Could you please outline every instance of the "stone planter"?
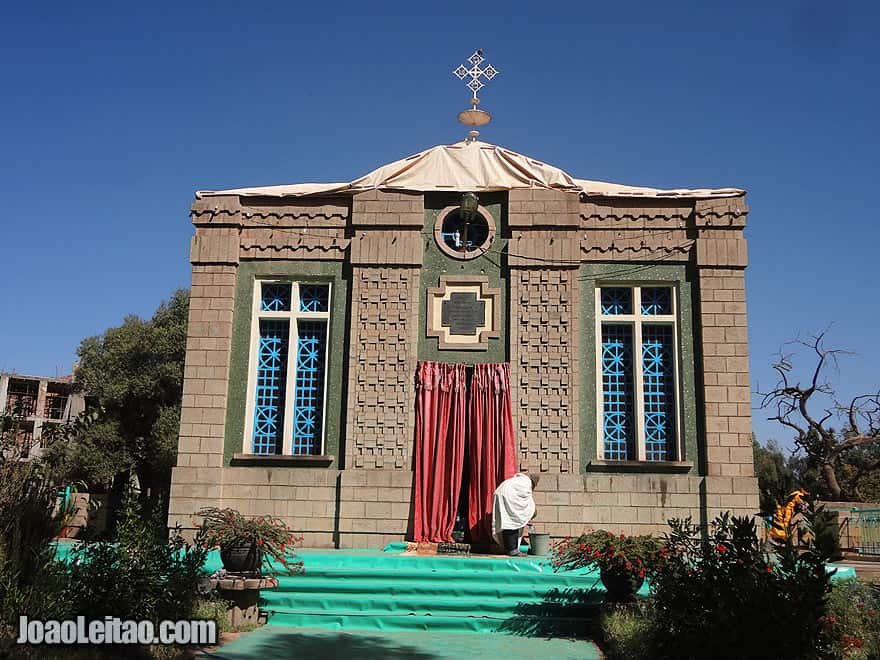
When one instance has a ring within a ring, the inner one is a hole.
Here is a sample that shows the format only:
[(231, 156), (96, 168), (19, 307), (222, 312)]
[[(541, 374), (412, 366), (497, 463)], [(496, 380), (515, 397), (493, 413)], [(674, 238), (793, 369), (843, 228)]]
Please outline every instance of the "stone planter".
[(262, 561), (262, 553), (259, 549), (256, 544), (248, 542), (239, 542), (241, 543), (232, 544), (222, 548), (220, 554), (222, 563), (227, 572), (237, 574), (259, 574)]
[(645, 579), (640, 577), (633, 571), (628, 571), (610, 570), (603, 567), (600, 571), (600, 578), (606, 590), (606, 602), (623, 603), (635, 601), (635, 595), (641, 587)]

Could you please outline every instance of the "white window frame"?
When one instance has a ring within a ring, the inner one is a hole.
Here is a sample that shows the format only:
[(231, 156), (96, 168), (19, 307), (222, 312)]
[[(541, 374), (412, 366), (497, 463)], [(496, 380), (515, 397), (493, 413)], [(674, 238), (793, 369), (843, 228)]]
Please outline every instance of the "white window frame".
[[(642, 462), (649, 464), (658, 462), (646, 460), (644, 424), (644, 382), (642, 352), (642, 332), (643, 324), (672, 326), (675, 409), (675, 440), (673, 450), (676, 462), (681, 460), (682, 439), (681, 435), (682, 401), (680, 378), (680, 341), (678, 317), (679, 303), (679, 290), (675, 283), (659, 281), (619, 282), (607, 281), (596, 284), (595, 299), (596, 403), (597, 438), (596, 442), (597, 456), (611, 463), (623, 462), (616, 459), (606, 459), (604, 453), (604, 397), (602, 361), (602, 324), (629, 325), (633, 328), (633, 357), (634, 415), (636, 458), (626, 460)], [(641, 292), (643, 288), (661, 287), (671, 289), (672, 314), (650, 315), (642, 313)], [(603, 288), (626, 288), (632, 291), (632, 314), (602, 314), (601, 293)]]
[[(327, 324), (326, 351), (324, 362), (323, 387), (321, 406), (321, 418), (318, 456), (325, 454), (327, 385), (327, 377), (330, 358), (330, 311), (332, 307), (333, 285), (328, 281), (305, 281), (268, 278), (258, 278), (254, 280), (251, 320), (247, 399), (244, 437), (242, 447), (243, 454), (254, 455), (253, 440), (259, 346), (259, 320), (270, 319), (280, 319), (289, 320), (288, 354), (284, 401), (285, 405), (281, 456), (292, 456), (293, 414), (297, 381), (298, 325), (299, 320), (325, 320)], [(264, 284), (291, 284), (291, 298), (290, 311), (269, 311), (261, 310), (262, 288)], [(327, 312), (300, 312), (300, 285), (326, 285), (328, 289), (328, 299)]]

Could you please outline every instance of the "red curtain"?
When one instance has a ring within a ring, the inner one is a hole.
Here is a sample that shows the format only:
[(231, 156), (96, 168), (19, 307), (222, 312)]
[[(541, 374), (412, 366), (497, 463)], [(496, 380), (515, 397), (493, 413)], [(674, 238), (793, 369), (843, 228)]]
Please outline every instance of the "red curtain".
[(417, 370), (416, 384), (417, 392), (416, 423), (416, 445), (414, 523), (414, 541), (452, 541), (451, 533), (455, 522), (464, 464), (466, 376), (465, 366), (431, 362), (419, 362)]
[(468, 450), (469, 466), (468, 521), (472, 543), (492, 543), (492, 512), (494, 491), (501, 482), (515, 474), (516, 464), (511, 406), (509, 365), (505, 363), (474, 365), (469, 406)]

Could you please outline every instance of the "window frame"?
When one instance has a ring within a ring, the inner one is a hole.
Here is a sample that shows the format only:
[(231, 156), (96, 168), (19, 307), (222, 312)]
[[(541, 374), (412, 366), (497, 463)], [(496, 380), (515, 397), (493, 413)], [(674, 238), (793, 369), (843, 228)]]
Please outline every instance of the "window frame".
[[(327, 398), (331, 335), (331, 318), (333, 299), (333, 282), (269, 277), (255, 277), (252, 299), (248, 365), (248, 376), (242, 452), (250, 456), (281, 456), (286, 457), (323, 456), (326, 450)], [(254, 420), (257, 394), (256, 389), (259, 358), (260, 321), (265, 319), (288, 320), (288, 353), (285, 380), (284, 399), (285, 403), (281, 452), (273, 454), (255, 454), (254, 449)], [(323, 370), (323, 390), (321, 398), (320, 433), (318, 450), (313, 454), (292, 454), (294, 417), (292, 404), (296, 399), (298, 341), (299, 335), (298, 324), (299, 320), (322, 320), (326, 322), (325, 351)], [(270, 311), (261, 309), (263, 284), (291, 284), (290, 311)], [(327, 312), (300, 312), (300, 285), (326, 285), (328, 289)]]
[[(606, 280), (597, 282), (594, 293), (595, 301), (596, 411), (596, 455), (602, 461), (610, 464), (636, 462), (646, 465), (682, 461), (684, 443), (682, 435), (683, 395), (681, 385), (681, 351), (679, 289), (676, 283), (662, 280), (629, 282)], [(633, 391), (634, 401), (633, 410), (635, 457), (624, 460), (605, 457), (604, 407), (604, 385), (602, 359), (603, 324), (632, 326), (633, 348)], [(665, 461), (651, 461), (646, 458), (645, 426), (644, 411), (644, 369), (642, 352), (643, 328), (644, 324), (672, 326), (672, 341), (673, 384), (675, 400), (674, 443)], [(642, 288), (669, 288), (671, 300), (671, 314), (651, 315), (642, 313), (641, 297)], [(602, 290), (607, 288), (626, 288), (632, 291), (632, 314), (604, 314), (602, 310)]]

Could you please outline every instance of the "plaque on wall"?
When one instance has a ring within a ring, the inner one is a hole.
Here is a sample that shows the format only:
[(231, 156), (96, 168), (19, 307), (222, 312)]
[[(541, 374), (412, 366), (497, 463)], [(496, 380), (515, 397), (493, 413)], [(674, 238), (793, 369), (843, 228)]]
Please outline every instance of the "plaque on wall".
[(427, 337), (437, 337), (439, 350), (488, 350), (488, 338), (500, 337), (500, 289), (489, 287), (488, 276), (441, 276), (439, 287), (428, 289), (427, 316)]

